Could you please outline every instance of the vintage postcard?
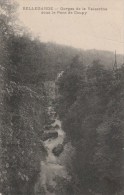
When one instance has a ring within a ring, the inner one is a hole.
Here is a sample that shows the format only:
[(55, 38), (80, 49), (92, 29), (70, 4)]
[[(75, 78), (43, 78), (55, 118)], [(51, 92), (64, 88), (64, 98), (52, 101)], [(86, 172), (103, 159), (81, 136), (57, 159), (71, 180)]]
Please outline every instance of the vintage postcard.
[(124, 0), (33, 0), (0, 0), (0, 195), (124, 195), (124, 23)]

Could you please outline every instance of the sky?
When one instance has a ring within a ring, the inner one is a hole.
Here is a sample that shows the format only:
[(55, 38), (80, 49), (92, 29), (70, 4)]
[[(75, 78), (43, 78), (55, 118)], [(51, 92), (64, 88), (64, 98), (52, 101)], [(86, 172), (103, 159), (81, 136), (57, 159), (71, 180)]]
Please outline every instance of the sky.
[[(38, 36), (42, 42), (53, 42), (87, 50), (88, 49), (96, 49), (113, 51), (115, 50), (119, 53), (124, 54), (124, 24), (123, 26), (124, 18), (124, 0), (16, 0), (19, 4), (18, 13), (18, 17), (24, 27), (25, 25), (34, 36)], [(74, 14), (68, 15), (60, 14), (56, 15), (41, 14), (41, 11), (35, 11), (23, 10), (23, 7), (52, 7), (60, 9), (60, 7), (69, 8), (77, 8), (75, 7), (84, 8), (89, 8), (87, 7), (96, 8), (107, 8), (107, 11), (88, 11), (86, 15), (78, 14)]]

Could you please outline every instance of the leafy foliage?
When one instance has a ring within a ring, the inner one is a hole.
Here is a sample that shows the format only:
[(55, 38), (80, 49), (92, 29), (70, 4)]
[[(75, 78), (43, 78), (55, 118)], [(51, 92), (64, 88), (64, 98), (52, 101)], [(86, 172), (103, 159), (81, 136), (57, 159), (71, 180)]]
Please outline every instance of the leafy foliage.
[[(67, 134), (68, 138), (73, 144), (76, 150), (75, 155), (73, 156), (71, 164), (69, 168), (73, 173), (72, 176), (73, 179), (78, 182), (78, 188), (80, 192), (88, 195), (93, 194), (100, 193), (104, 195), (108, 195), (120, 193), (123, 194), (123, 184), (124, 178), (123, 163), (124, 134), (123, 130), (124, 126), (123, 103), (124, 105), (123, 97), (124, 93), (123, 86), (123, 67), (119, 69), (117, 74), (121, 76), (116, 77), (111, 70), (107, 70), (97, 59), (97, 61), (93, 61), (92, 65), (85, 69), (83, 75), (78, 62), (74, 70), (70, 65), (70, 69), (66, 70), (63, 75), (58, 82), (58, 87), (60, 95), (58, 99), (58, 108), (59, 114), (63, 121), (63, 127)], [(76, 77), (79, 82), (75, 81), (73, 74)], [(71, 90), (73, 87), (73, 92)]]
[[(71, 183), (58, 178), (58, 185), (56, 191), (57, 194), (94, 195), (97, 193), (104, 195), (122, 195), (124, 191), (123, 185), (124, 179), (123, 152), (124, 154), (124, 113), (123, 109), (124, 105), (124, 66), (120, 67), (114, 75), (110, 68), (113, 58), (113, 53), (109, 52), (93, 50), (85, 51), (72, 48), (51, 43), (42, 43), (37, 39), (31, 37), (20, 31), (16, 24), (15, 17), (15, 13), (16, 5), (11, 2), (1, 0), (0, 3), (0, 112), (1, 110), (0, 121), (0, 192), (6, 195), (27, 194), (34, 194), (33, 188), (40, 170), (40, 161), (45, 159), (46, 152), (41, 139), (43, 128), (47, 118), (46, 113), (46, 94), (44, 88), (44, 81), (53, 81), (61, 70), (64, 72), (57, 82), (59, 95), (58, 100), (56, 104), (56, 108), (63, 122), (63, 127), (66, 132), (68, 140), (73, 144), (74, 152), (71, 159), (68, 164), (68, 169), (72, 176)], [(120, 64), (122, 63), (122, 56), (118, 55), (118, 59)], [(97, 60), (98, 57), (101, 61)]]
[[(1, 1), (0, 4), (2, 12), (0, 16), (0, 27), (1, 31), (0, 36), (1, 45), (0, 68), (0, 82), (1, 80), (0, 89), (0, 99), (1, 103), (0, 106), (1, 112), (0, 135), (0, 153), (1, 151), (0, 162), (1, 165), (0, 170), (0, 184), (1, 182), (0, 191), (4, 194), (8, 194), (12, 195), (21, 194), (32, 194), (34, 189), (33, 188), (40, 170), (40, 161), (45, 158), (46, 152), (42, 142), (41, 141), (41, 136), (43, 129), (45, 121), (45, 96), (43, 84), (43, 79), (42, 75), (38, 75), (38, 71), (37, 69), (41, 64), (41, 56), (39, 53), (35, 53), (36, 48), (39, 44), (35, 41), (33, 42), (30, 38), (23, 36), (17, 35), (13, 26), (13, 20), (12, 14), (14, 9), (14, 5), (8, 2)], [(38, 67), (35, 67), (36, 63)], [(40, 56), (38, 59), (38, 55)], [(40, 77), (40, 81), (38, 80)]]

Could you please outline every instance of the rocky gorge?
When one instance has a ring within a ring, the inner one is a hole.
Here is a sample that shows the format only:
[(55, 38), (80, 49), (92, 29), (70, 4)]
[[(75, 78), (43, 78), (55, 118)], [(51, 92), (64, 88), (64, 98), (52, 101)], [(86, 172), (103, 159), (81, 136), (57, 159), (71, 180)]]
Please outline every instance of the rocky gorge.
[(69, 149), (68, 144), (65, 144), (64, 140), (65, 140), (66, 135), (62, 128), (62, 125), (58, 115), (55, 110), (55, 109), (56, 87), (54, 82), (50, 82), (44, 85), (48, 86), (46, 87), (47, 99), (48, 104), (46, 109), (47, 113), (47, 121), (44, 127), (44, 130), (42, 134), (42, 140), (47, 153), (45, 160), (41, 160), (41, 172), (39, 175), (38, 180), (35, 186), (35, 194), (57, 195), (56, 193), (57, 181), (57, 177), (63, 178), (64, 179), (68, 181), (71, 179), (66, 168), (66, 156), (68, 155)]

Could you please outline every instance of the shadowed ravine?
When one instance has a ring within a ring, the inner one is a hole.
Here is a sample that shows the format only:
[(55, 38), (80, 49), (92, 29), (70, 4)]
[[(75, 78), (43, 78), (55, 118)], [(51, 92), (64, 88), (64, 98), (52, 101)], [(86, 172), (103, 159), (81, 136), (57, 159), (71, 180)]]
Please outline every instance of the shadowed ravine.
[[(47, 156), (45, 160), (43, 161), (41, 161), (41, 172), (38, 181), (35, 186), (35, 194), (57, 195), (56, 194), (55, 190), (57, 185), (56, 177), (60, 177), (69, 180), (70, 178), (67, 172), (63, 157), (62, 156), (63, 152), (65, 157), (66, 155), (66, 153), (64, 145), (65, 133), (62, 128), (61, 123), (56, 112), (55, 113), (54, 105), (51, 100), (51, 94), (52, 96), (52, 100), (56, 101), (55, 100), (56, 97), (55, 92), (55, 86), (54, 84), (52, 85), (47, 85), (47, 94), (48, 102), (47, 113), (49, 124), (46, 124), (44, 128), (43, 139), (44, 147), (46, 148), (47, 152)], [(52, 88), (51, 90), (48, 88)], [(51, 93), (52, 90), (52, 95)]]

